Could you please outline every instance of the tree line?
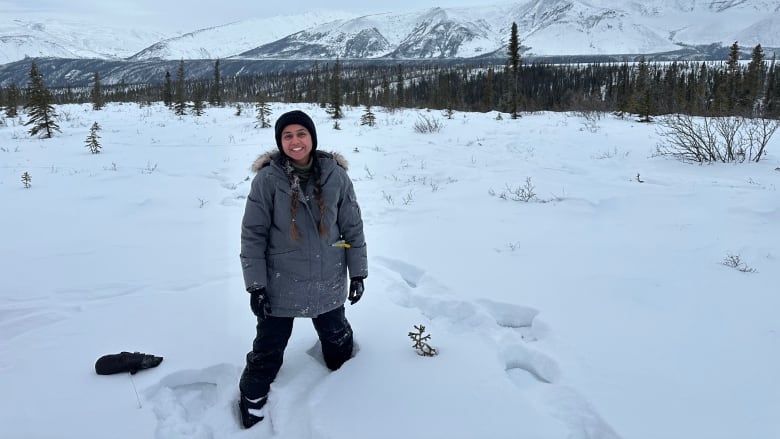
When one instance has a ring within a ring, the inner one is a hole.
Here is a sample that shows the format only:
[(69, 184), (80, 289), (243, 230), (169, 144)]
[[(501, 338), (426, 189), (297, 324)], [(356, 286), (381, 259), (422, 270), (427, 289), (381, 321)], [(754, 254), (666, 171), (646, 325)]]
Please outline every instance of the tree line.
[(647, 121), (656, 115), (675, 114), (714, 116), (780, 117), (780, 75), (774, 57), (767, 62), (760, 44), (753, 48), (750, 61), (740, 60), (738, 42), (731, 46), (729, 60), (721, 62), (693, 61), (649, 62), (642, 58), (637, 62), (570, 64), (524, 63), (519, 55), (520, 44), (513, 25), (506, 63), (468, 63), (446, 66), (432, 62), (428, 65), (371, 65), (351, 66), (338, 60), (316, 63), (306, 71), (279, 72), (237, 77), (221, 77), (217, 59), (210, 79), (187, 79), (185, 60), (180, 61), (177, 71), (153, 83), (104, 85), (96, 72), (93, 87), (75, 88), (56, 88), (42, 92), (43, 79), (32, 61), (30, 84), (25, 89), (12, 85), (0, 90), (0, 106), (8, 117), (15, 117), (19, 106), (29, 106), (31, 101), (49, 96), (48, 105), (91, 102), (96, 110), (108, 102), (132, 102), (143, 104), (162, 101), (178, 114), (202, 115), (208, 106), (240, 105), (250, 102), (318, 103), (329, 108), (335, 119), (341, 117), (341, 105), (395, 108), (428, 108), (452, 111), (496, 111), (509, 114), (514, 118), (524, 111), (604, 111), (634, 114)]

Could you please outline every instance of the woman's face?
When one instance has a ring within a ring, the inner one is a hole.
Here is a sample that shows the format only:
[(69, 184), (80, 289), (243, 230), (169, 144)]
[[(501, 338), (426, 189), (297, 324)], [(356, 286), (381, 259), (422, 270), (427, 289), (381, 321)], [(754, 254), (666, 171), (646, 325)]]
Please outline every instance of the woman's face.
[(299, 124), (290, 124), (283, 128), (281, 139), (282, 148), (285, 154), (298, 165), (303, 166), (308, 164), (310, 155), (312, 150), (312, 139), (308, 130), (303, 126)]

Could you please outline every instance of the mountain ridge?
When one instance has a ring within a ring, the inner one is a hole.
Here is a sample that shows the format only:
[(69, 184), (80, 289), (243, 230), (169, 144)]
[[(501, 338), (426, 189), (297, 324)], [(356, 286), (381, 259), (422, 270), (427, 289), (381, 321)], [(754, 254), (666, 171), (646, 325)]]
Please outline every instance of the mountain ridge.
[(608, 0), (528, 0), (471, 7), (429, 8), (413, 11), (363, 15), (342, 12), (312, 13), (281, 17), (255, 18), (198, 29), (178, 35), (168, 35), (62, 21), (41, 22), (14, 20), (0, 24), (0, 65), (30, 57), (122, 59), (129, 61), (232, 58), (263, 59), (328, 59), (337, 58), (368, 59), (377, 58), (400, 59), (474, 58), (504, 53), (512, 21), (517, 23), (524, 56), (571, 56), (669, 52), (686, 47), (718, 44), (725, 46), (737, 41), (744, 46), (780, 47), (780, 1), (760, 0), (649, 0), (644, 2)]

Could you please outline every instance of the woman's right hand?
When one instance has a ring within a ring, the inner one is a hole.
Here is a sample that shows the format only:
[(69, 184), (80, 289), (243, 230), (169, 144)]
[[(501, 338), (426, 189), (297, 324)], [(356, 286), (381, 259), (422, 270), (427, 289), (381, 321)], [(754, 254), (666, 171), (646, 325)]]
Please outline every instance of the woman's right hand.
[(270, 313), (270, 305), (269, 301), (267, 297), (265, 288), (259, 288), (249, 292), (250, 296), (250, 307), (253, 313), (260, 319), (265, 319)]

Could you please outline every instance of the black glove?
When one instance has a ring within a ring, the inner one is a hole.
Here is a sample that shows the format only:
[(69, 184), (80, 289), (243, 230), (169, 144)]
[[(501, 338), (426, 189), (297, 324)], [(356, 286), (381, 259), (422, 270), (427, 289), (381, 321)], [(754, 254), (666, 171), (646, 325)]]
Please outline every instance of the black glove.
[(257, 317), (261, 319), (265, 319), (270, 313), (270, 304), (266, 292), (265, 288), (259, 288), (249, 291), (250, 297), (250, 307), (252, 311)]
[(126, 372), (134, 374), (141, 370), (156, 367), (162, 362), (163, 357), (156, 356), (139, 352), (132, 353), (124, 351), (118, 354), (111, 354), (100, 357), (95, 364), (95, 369), (98, 374), (105, 375)]
[(355, 277), (351, 278), (348, 298), (351, 304), (353, 305), (358, 302), (361, 298), (364, 292), (364, 286), (363, 277)]

